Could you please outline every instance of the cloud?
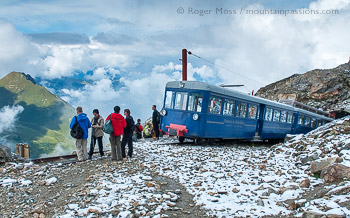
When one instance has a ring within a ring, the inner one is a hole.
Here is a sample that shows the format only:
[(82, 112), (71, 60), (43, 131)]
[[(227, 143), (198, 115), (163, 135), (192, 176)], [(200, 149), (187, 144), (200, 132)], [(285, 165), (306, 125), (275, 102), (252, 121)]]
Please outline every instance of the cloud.
[(132, 43), (139, 41), (135, 37), (124, 34), (118, 34), (111, 32), (106, 32), (108, 33), (102, 32), (101, 32), (97, 34), (93, 39), (101, 43), (110, 44), (110, 45), (127, 44), (127, 45), (134, 44)]
[[(200, 67), (193, 67), (192, 63), (188, 63), (187, 68), (187, 76), (189, 81), (194, 81), (195, 79), (196, 81), (195, 76), (199, 76), (200, 81), (201, 80), (206, 80), (212, 78), (214, 78), (216, 75), (214, 71), (210, 66), (209, 68), (206, 64)], [(181, 79), (182, 77), (182, 64), (175, 64), (172, 62), (167, 63), (169, 64), (159, 65), (155, 65), (152, 70), (152, 72), (161, 73), (167, 72), (171, 72), (176, 79)]]
[[(77, 90), (73, 89), (62, 89), (61, 92), (63, 93), (62, 98), (74, 106), (83, 106), (84, 110), (88, 112), (92, 111), (94, 108), (98, 108), (103, 116), (107, 115), (112, 111), (114, 106), (119, 105), (123, 109), (130, 108), (135, 119), (140, 118), (143, 120), (147, 119), (150, 115), (151, 111), (151, 107), (154, 103), (160, 108), (162, 107), (165, 88), (167, 82), (181, 79), (181, 72), (182, 66), (169, 61), (168, 64), (154, 66), (150, 73), (144, 74), (133, 73), (136, 77), (131, 77), (132, 73), (128, 72), (128, 73), (117, 71), (114, 74), (109, 71), (111, 69), (97, 68), (89, 78), (94, 78), (93, 82), (85, 85), (82, 89)], [(188, 65), (188, 79), (193, 81), (195, 76), (196, 77), (207, 79), (212, 77), (214, 71), (208, 66), (198, 67), (200, 68), (193, 67), (190, 62)]]
[(46, 56), (42, 58), (43, 66), (45, 70), (38, 76), (49, 79), (73, 76), (77, 72), (81, 72), (85, 73), (91, 70), (99, 68), (107, 68), (111, 69), (115, 67), (123, 68), (124, 67), (133, 66), (133, 64), (130, 56), (119, 53), (112, 50), (109, 50), (102, 47), (90, 45), (91, 46), (83, 45), (77, 45), (75, 46), (55, 46), (49, 47), (49, 50)]
[[(217, 26), (215, 32), (220, 33), (225, 32), (225, 34), (216, 34), (215, 38), (230, 48), (224, 51), (224, 56), (216, 58), (215, 62), (230, 69), (238, 74), (230, 72), (221, 68), (216, 68), (219, 77), (223, 80), (234, 84), (241, 83), (246, 85), (250, 90), (255, 89), (291, 75), (295, 73), (300, 73), (317, 68), (332, 68), (346, 62), (349, 56), (350, 44), (346, 42), (346, 37), (350, 35), (350, 23), (346, 21), (350, 19), (350, 2), (340, 1), (320, 0), (311, 4), (309, 8), (320, 9), (330, 9), (338, 8), (340, 14), (336, 15), (290, 15), (286, 16), (280, 15), (243, 15), (237, 18), (231, 20), (229, 26)], [(263, 5), (259, 4), (249, 5), (248, 9), (256, 10), (266, 9)], [(246, 76), (242, 78), (239, 74)]]
[(13, 71), (32, 71), (36, 72), (41, 69), (40, 64), (40, 54), (36, 46), (26, 37), (21, 33), (15, 29), (15, 28), (10, 22), (0, 19), (0, 51), (0, 77), (4, 76), (9, 73)]
[(64, 45), (83, 44), (89, 44), (90, 40), (88, 36), (84, 34), (76, 33), (55, 32), (51, 33), (37, 33), (27, 34), (27, 35), (34, 43), (43, 44), (59, 44)]
[(107, 19), (106, 17), (106, 22), (111, 25), (124, 26), (133, 26), (134, 24), (128, 21), (124, 21), (119, 19), (115, 17), (108, 17)]
[(86, 76), (87, 79), (94, 80), (99, 80), (105, 78), (109, 78), (114, 79), (116, 75), (120, 74), (120, 71), (116, 69), (112, 68), (105, 68), (99, 67), (93, 71), (92, 75)]
[(67, 148), (61, 145), (62, 144), (57, 144), (54, 148), (54, 150), (52, 152), (48, 153), (42, 153), (40, 156), (40, 158), (50, 157), (54, 156), (58, 156), (72, 154), (74, 150), (74, 148)]
[[(48, 36), (47, 25), (42, 28), (43, 34), (38, 34), (35, 25), (26, 28), (33, 28), (32, 38), (22, 34), (23, 28), (15, 18), (9, 18), (17, 26), (21, 27), (19, 32), (9, 21), (1, 21), (0, 38), (0, 77), (14, 70), (21, 71), (46, 79), (63, 78), (86, 74), (84, 79), (90, 79), (94, 81), (77, 90), (63, 89), (64, 98), (74, 105), (86, 103), (88, 109), (96, 105), (106, 108), (111, 108), (116, 104), (135, 108), (137, 116), (141, 116), (143, 107), (145, 112), (152, 103), (161, 104), (164, 86), (167, 81), (180, 79), (182, 66), (177, 61), (181, 56), (181, 48), (187, 48), (194, 53), (219, 65), (226, 67), (229, 71), (189, 55), (188, 76), (189, 80), (200, 80), (212, 83), (245, 84), (244, 93), (296, 73), (300, 73), (317, 68), (331, 68), (348, 61), (350, 46), (348, 39), (350, 32), (350, 2), (343, 0), (319, 0), (311, 3), (307, 8), (316, 10), (331, 9), (339, 9), (339, 15), (252, 15), (248, 14), (197, 16), (186, 14), (180, 15), (176, 13), (179, 3), (157, 4), (154, 0), (147, 4), (127, 5), (120, 2), (109, 1), (110, 4), (96, 4), (88, 0), (84, 8), (77, 2), (64, 1), (70, 6), (68, 10), (59, 2), (57, 8), (44, 3), (34, 5), (29, 3), (28, 8), (17, 4), (16, 9), (22, 8), (23, 19), (38, 19), (35, 11), (23, 13), (37, 5), (46, 12), (41, 16), (48, 17), (47, 24), (53, 24), (56, 29), (67, 25), (68, 32), (72, 32), (70, 28), (75, 28), (78, 35), (52, 35), (52, 41), (38, 40), (38, 38)], [(236, 4), (230, 2), (220, 3), (209, 1), (202, 4), (198, 9), (221, 7), (236, 9)], [(268, 4), (254, 4), (250, 1), (240, 5), (244, 9), (270, 9)], [(183, 7), (195, 7), (199, 2), (185, 2)], [(3, 7), (0, 11), (6, 16), (7, 13)], [(58, 25), (58, 19), (63, 23)], [(88, 43), (85, 37), (90, 37)], [(93, 71), (92, 75), (86, 73)], [(72, 13), (76, 9), (76, 14)]]
[(62, 95), (62, 99), (66, 101), (75, 107), (82, 106), (85, 112), (89, 113), (91, 111), (96, 108), (100, 108), (101, 114), (107, 113), (113, 109), (116, 104), (124, 104), (121, 102), (128, 102), (124, 99), (123, 101), (122, 91), (121, 93), (119, 89), (117, 91), (113, 86), (113, 80), (107, 77), (96, 80), (92, 84), (87, 84), (82, 88), (78, 90), (72, 89), (61, 89)]
[(4, 132), (5, 131), (9, 132), (10, 131), (14, 128), (14, 125), (17, 119), (17, 115), (21, 113), (25, 109), (21, 106), (6, 106), (0, 109), (0, 124), (1, 122), (0, 129), (0, 134)]

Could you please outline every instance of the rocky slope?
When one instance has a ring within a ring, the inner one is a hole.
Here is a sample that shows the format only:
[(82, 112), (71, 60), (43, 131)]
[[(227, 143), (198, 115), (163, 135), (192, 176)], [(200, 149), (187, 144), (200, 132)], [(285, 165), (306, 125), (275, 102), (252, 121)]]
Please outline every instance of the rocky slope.
[(292, 198), (286, 201), (290, 208), (295, 209), (296, 214), (304, 213), (306, 217), (320, 217), (324, 216), (335, 217), (350, 217), (350, 198), (348, 194), (350, 189), (350, 118), (349, 116), (342, 119), (336, 120), (321, 127), (305, 135), (298, 135), (285, 143), (277, 145), (272, 147), (271, 155), (281, 154), (295, 163), (296, 168), (304, 169), (308, 177), (300, 183), (300, 187), (308, 187), (308, 190), (296, 198)]
[(14, 124), (14, 128), (10, 129), (6, 129), (0, 133), (2, 139), (1, 143), (14, 148), (14, 144), (19, 143), (26, 143), (30, 144), (31, 157), (36, 158), (43, 154), (48, 154), (56, 149), (62, 150), (66, 149), (71, 151), (74, 147), (69, 132), (69, 119), (75, 114), (73, 108), (61, 99), (51, 93), (45, 88), (37, 84), (31, 76), (23, 73), (16, 72), (12, 72), (0, 80), (0, 109), (11, 107), (20, 107), (24, 109), (18, 115), (18, 119)]
[(317, 69), (301, 74), (296, 74), (284, 79), (264, 87), (258, 90), (257, 96), (277, 101), (281, 99), (287, 99), (296, 100), (305, 104), (326, 110), (338, 110), (342, 108), (350, 108), (350, 60), (349, 63), (344, 64), (332, 69)]
[(164, 139), (160, 141), (147, 140), (134, 143), (135, 154), (132, 160), (127, 162), (113, 162), (108, 158), (76, 163), (58, 163), (37, 165), (8, 163), (0, 169), (0, 209), (5, 217), (25, 217), (29, 216), (40, 217), (128, 217), (247, 217), (350, 217), (350, 198), (348, 194), (350, 189), (350, 116), (323, 126), (305, 135), (292, 136), (289, 141), (271, 147), (238, 145), (234, 144), (203, 146), (172, 145), (173, 139)]

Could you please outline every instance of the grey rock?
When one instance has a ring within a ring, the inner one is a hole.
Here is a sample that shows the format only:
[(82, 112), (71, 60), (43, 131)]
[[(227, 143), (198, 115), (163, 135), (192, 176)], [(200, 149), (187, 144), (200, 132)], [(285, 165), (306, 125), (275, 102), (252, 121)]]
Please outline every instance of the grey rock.
[(258, 206), (260, 206), (264, 207), (264, 202), (260, 199), (258, 199), (256, 203), (257, 203)]
[(302, 216), (302, 218), (320, 218), (324, 215), (320, 214), (319, 214), (315, 212), (306, 211), (308, 212), (304, 212)]
[(337, 161), (337, 159), (335, 156), (334, 158), (330, 158), (318, 161), (315, 161), (311, 162), (311, 173), (313, 174), (317, 174), (321, 173), (322, 170), (331, 165)]
[(305, 179), (301, 182), (299, 186), (302, 188), (309, 188), (310, 186), (310, 180), (307, 178)]
[(341, 164), (333, 164), (335, 165), (328, 166), (328, 167), (323, 169), (321, 173), (321, 178), (323, 178), (326, 183), (334, 183), (343, 181), (346, 178), (350, 178), (350, 167), (347, 167)]
[(18, 160), (16, 159), (20, 159), (16, 154), (12, 153), (10, 148), (6, 146), (0, 145), (0, 163), (3, 163)]

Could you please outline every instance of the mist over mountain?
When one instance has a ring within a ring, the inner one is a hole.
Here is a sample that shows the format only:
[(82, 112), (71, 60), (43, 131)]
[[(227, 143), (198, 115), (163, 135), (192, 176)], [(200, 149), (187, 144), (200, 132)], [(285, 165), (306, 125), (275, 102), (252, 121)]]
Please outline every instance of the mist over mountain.
[(0, 131), (1, 143), (10, 147), (14, 150), (16, 143), (26, 143), (30, 144), (31, 158), (35, 158), (55, 152), (62, 153), (69, 152), (74, 149), (74, 144), (69, 134), (69, 120), (75, 113), (74, 109), (68, 104), (60, 98), (50, 92), (44, 87), (39, 85), (30, 75), (17, 72), (12, 72), (0, 80), (0, 109), (1, 117), (11, 117), (3, 120), (11, 128), (7, 128)]

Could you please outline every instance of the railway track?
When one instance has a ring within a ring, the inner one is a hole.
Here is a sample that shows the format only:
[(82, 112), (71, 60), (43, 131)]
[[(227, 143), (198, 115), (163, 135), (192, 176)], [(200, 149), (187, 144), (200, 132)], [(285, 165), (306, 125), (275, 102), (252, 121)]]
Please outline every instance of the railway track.
[[(221, 141), (209, 142), (197, 143), (197, 144), (193, 141), (186, 141), (182, 143), (178, 142), (171, 142), (157, 143), (157, 145), (165, 145), (184, 146), (188, 145), (203, 146), (224, 146), (222, 145), (231, 146), (244, 146), (242, 145), (251, 146), (270, 146), (276, 144), (276, 142), (254, 142), (250, 141), (234, 140), (223, 140)], [(50, 162), (55, 162), (59, 161), (63, 164), (75, 163), (78, 162), (76, 154), (71, 154), (69, 155), (65, 155), (48, 157), (33, 159), (31, 161), (36, 164)], [(98, 152), (93, 153), (98, 155)], [(110, 150), (105, 150), (108, 151)]]
[[(76, 154), (69, 154), (71, 155), (66, 155), (56, 156), (48, 157), (33, 159), (31, 160), (32, 162), (37, 164), (40, 163), (51, 162), (62, 161), (62, 163), (73, 163), (78, 162)], [(94, 152), (94, 154), (99, 154), (99, 152)], [(111, 150), (106, 150), (103, 152), (107, 152)], [(63, 162), (64, 161), (66, 162)]]
[(237, 140), (222, 140), (220, 141), (209, 141), (196, 143), (193, 141), (186, 141), (182, 143), (178, 142), (164, 143), (160, 143), (156, 145), (177, 145), (181, 146), (186, 145), (207, 146), (218, 146), (222, 145), (233, 146), (237, 145), (256, 146), (269, 146), (274, 145), (279, 143), (279, 141), (272, 141), (268, 142), (264, 141), (257, 141)]
[(72, 155), (67, 155), (57, 156), (41, 158), (33, 159), (31, 160), (32, 162), (37, 164), (40, 163), (49, 162), (62, 161), (71, 159), (75, 159), (70, 161), (72, 163), (77, 161), (76, 154), (70, 154)]

